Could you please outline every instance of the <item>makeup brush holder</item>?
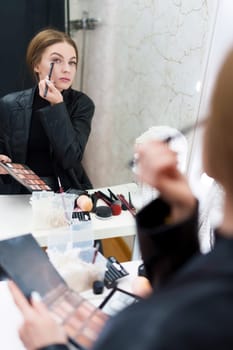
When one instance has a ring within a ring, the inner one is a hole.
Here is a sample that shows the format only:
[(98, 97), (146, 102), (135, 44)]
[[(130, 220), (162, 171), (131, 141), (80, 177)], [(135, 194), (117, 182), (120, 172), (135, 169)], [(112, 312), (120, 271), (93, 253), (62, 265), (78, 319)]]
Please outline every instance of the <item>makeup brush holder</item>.
[(43, 191), (38, 192), (34, 191), (31, 197), (30, 202), (32, 206), (32, 216), (33, 228), (36, 230), (41, 230), (54, 228), (61, 227), (67, 227), (71, 224), (72, 218), (72, 214), (74, 206), (74, 202), (76, 197), (76, 194), (58, 193)]
[[(80, 254), (80, 249), (74, 248), (66, 251), (62, 253), (57, 251), (51, 250), (47, 250), (48, 255), (50, 260), (69, 286), (69, 287), (78, 292), (85, 291), (92, 288), (93, 282), (97, 280), (102, 281), (104, 280), (104, 278), (106, 267), (106, 259), (98, 252), (94, 265), (91, 261), (88, 262), (81, 259)], [(95, 253), (94, 246), (90, 255), (91, 260)]]
[(91, 220), (86, 221), (82, 221), (74, 220), (70, 227), (73, 244), (73, 248), (74, 247), (82, 249), (93, 249), (94, 243), (94, 235), (92, 227), (92, 223)]

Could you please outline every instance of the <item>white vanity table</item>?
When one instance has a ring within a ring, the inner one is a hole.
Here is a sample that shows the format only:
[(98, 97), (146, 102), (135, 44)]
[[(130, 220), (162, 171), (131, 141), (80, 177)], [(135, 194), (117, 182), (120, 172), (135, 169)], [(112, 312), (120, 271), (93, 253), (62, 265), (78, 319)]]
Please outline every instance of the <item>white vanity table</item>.
[[(0, 239), (3, 239), (31, 232), (41, 246), (48, 246), (48, 240), (55, 231), (53, 229), (45, 230), (37, 230), (33, 229), (32, 212), (32, 208), (29, 202), (30, 198), (30, 195), (0, 195)], [(101, 239), (117, 237), (131, 236), (135, 236), (136, 233), (135, 220), (129, 211), (122, 211), (120, 215), (111, 217), (110, 219), (105, 220), (97, 219), (94, 214), (91, 214), (93, 233), (94, 231), (94, 239)], [(110, 187), (114, 193), (121, 193), (127, 197), (129, 192), (131, 193), (132, 201), (137, 192), (137, 185), (134, 183), (130, 183), (126, 184), (120, 185)], [(134, 257), (138, 256), (137, 249), (138, 251), (136, 239), (135, 242), (133, 252)], [(107, 194), (106, 188), (102, 188), (100, 189)], [(96, 191), (93, 190), (89, 192)]]

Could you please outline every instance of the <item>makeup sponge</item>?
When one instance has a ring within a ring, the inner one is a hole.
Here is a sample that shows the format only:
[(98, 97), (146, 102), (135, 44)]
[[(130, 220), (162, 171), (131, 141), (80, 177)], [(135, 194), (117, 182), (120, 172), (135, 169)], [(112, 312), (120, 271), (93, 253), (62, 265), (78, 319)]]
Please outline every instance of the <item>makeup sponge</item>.
[(77, 207), (83, 211), (86, 211), (90, 212), (92, 210), (93, 206), (92, 200), (89, 196), (85, 195), (81, 195), (76, 199), (76, 203)]

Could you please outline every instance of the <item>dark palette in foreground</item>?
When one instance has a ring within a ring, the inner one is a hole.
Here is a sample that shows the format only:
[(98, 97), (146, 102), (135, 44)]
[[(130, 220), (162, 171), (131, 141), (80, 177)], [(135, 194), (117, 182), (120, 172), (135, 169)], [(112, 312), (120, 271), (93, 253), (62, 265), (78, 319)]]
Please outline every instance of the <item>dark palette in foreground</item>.
[(47, 255), (41, 248), (31, 234), (27, 234), (21, 236), (0, 241), (0, 267), (8, 277), (15, 281), (15, 282), (27, 297), (30, 297), (32, 291), (38, 291), (54, 317), (57, 321), (63, 325), (71, 342), (78, 347), (85, 349), (91, 347), (92, 343), (96, 340), (102, 328), (109, 317), (106, 313), (93, 305), (79, 294), (70, 289), (66, 283), (51, 263)]

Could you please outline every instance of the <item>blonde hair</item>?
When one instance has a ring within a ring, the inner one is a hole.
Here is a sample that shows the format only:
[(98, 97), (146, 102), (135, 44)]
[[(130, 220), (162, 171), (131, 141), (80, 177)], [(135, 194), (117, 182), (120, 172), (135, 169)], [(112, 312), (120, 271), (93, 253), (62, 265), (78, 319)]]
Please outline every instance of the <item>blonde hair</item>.
[(207, 125), (205, 137), (205, 142), (204, 157), (206, 169), (209, 175), (213, 177), (225, 187), (230, 188), (233, 194), (233, 48), (226, 57), (222, 66), (221, 67), (217, 78), (212, 96), (210, 114)]
[(48, 47), (54, 44), (62, 42), (65, 42), (69, 44), (74, 48), (77, 60), (78, 62), (78, 50), (76, 45), (74, 41), (69, 35), (64, 32), (59, 31), (54, 29), (45, 29), (36, 34), (32, 39), (29, 44), (27, 49), (26, 58), (26, 62), (33, 76), (37, 79), (37, 75), (34, 71), (34, 67), (39, 63), (40, 63), (42, 56), (47, 47)]

